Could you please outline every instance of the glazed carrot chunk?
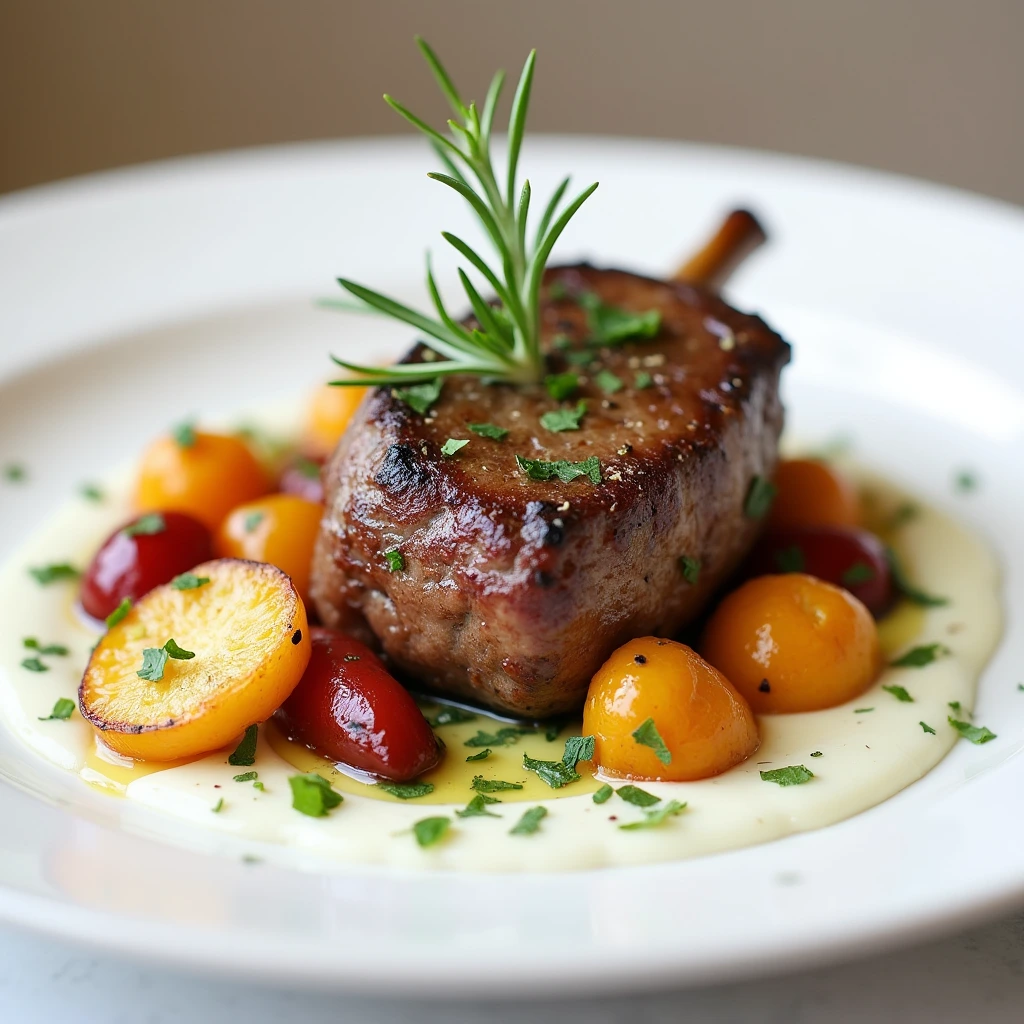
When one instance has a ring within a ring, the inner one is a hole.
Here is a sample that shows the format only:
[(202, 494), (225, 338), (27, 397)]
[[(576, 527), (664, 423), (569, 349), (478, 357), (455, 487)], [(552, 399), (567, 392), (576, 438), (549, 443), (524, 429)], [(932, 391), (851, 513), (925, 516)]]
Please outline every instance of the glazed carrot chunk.
[(821, 526), (858, 527), (861, 521), (860, 501), (856, 490), (848, 480), (824, 462), (805, 459), (784, 460), (779, 464), (774, 481), (777, 491), (769, 518), (768, 529), (772, 530), (792, 527)]
[(191, 514), (214, 531), (234, 507), (268, 493), (269, 483), (265, 471), (244, 441), (234, 436), (201, 432), (182, 427), (174, 435), (157, 439), (144, 453), (136, 485), (135, 504), (140, 511), (170, 510)]
[(857, 697), (874, 681), (882, 665), (877, 627), (868, 609), (846, 590), (799, 572), (784, 575), (762, 576), (747, 582), (724, 598), (708, 622), (700, 649), (705, 658), (728, 677), (757, 713), (814, 711), (835, 706)]
[(311, 644), (304, 606), (287, 575), (269, 565), (224, 559), (201, 564), (192, 570), (196, 585), (183, 590), (169, 583), (152, 590), (103, 636), (92, 653), (78, 693), (82, 716), (99, 730), (104, 742), (118, 753), (141, 760), (166, 761), (213, 751), (236, 741), (248, 726), (268, 719), (298, 684), (310, 658)]
[(313, 455), (326, 457), (332, 454), (349, 421), (369, 389), (361, 386), (336, 386), (324, 385), (316, 390), (311, 397), (307, 412), (306, 430), (306, 446)]
[(647, 780), (691, 781), (717, 775), (749, 757), (758, 746), (759, 738), (751, 708), (724, 675), (687, 646), (670, 640), (647, 637), (634, 640), (617, 649), (592, 679), (584, 709), (583, 734), (595, 736), (595, 762), (606, 772), (622, 777)]
[(221, 525), (215, 540), (216, 553), (221, 557), (242, 558), (274, 565), (289, 575), (303, 600), (307, 599), (313, 551), (323, 512), (323, 505), (291, 494), (274, 494), (239, 506), (230, 513)]

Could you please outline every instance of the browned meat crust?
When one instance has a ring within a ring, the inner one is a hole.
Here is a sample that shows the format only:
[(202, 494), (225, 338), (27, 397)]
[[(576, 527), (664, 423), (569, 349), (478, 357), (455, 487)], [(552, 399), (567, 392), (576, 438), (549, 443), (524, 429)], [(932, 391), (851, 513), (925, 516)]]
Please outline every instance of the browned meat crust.
[[(580, 708), (591, 676), (615, 648), (634, 636), (673, 634), (694, 617), (751, 546), (759, 525), (742, 511), (752, 479), (773, 474), (783, 414), (778, 395), (779, 373), (789, 359), (789, 346), (757, 317), (740, 313), (702, 288), (582, 265), (549, 270), (542, 307), (544, 340), (552, 373), (571, 369), (555, 337), (569, 337), (572, 352), (586, 349), (587, 315), (574, 296), (595, 292), (604, 303), (637, 312), (660, 309), (663, 325), (659, 337), (598, 349), (594, 365), (577, 369), (588, 408), (579, 431), (553, 433), (539, 425), (540, 414), (560, 407), (543, 389), (483, 384), (472, 378), (449, 378), (435, 410), (423, 417), (382, 388), (368, 396), (340, 443), (326, 473), (327, 508), (315, 557), (311, 592), (322, 620), (381, 646), (397, 666), (431, 689), (519, 715), (540, 717)], [(531, 481), (517, 466), (515, 455), (536, 459), (578, 461), (597, 455), (603, 482)], [(488, 422), (510, 430), (502, 442), (476, 437), (466, 424)], [(627, 386), (607, 396), (594, 380), (602, 368), (616, 374)], [(678, 559), (685, 555), (701, 560), (697, 584), (685, 581)], [(404, 556), (405, 570), (390, 573), (383, 553), (396, 547)], [(439, 451), (448, 438), (472, 439), (452, 458)], [(638, 371), (654, 378), (644, 390), (634, 386)]]

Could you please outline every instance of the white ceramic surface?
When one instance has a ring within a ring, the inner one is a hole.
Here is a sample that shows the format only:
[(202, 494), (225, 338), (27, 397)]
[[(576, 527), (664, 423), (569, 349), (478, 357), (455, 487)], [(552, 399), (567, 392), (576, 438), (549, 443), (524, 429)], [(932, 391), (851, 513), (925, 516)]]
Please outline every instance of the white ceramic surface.
[[(854, 436), (859, 456), (988, 535), (1004, 562), (1007, 636), (982, 682), (976, 716), (1000, 735), (982, 748), (961, 743), (937, 770), (886, 804), (842, 824), (761, 847), (677, 864), (571, 875), (445, 876), (340, 867), (294, 851), (263, 849), (193, 829), (90, 791), (0, 733), (0, 917), (141, 956), (217, 971), (379, 992), (471, 994), (603, 990), (704, 981), (824, 959), (967, 923), (1024, 899), (1021, 740), (1024, 728), (1024, 544), (1017, 513), (1024, 495), (1024, 361), (1019, 325), (1024, 319), (1024, 216), (1015, 209), (914, 182), (786, 159), (665, 144), (541, 138), (524, 155), (535, 188), (549, 188), (565, 170), (603, 183), (567, 234), (561, 254), (663, 273), (737, 200), (761, 211), (776, 241), (739, 274), (729, 295), (740, 307), (758, 309), (795, 344), (796, 358), (785, 385), (792, 426), (805, 437)], [(27, 463), (29, 483), (0, 486), (0, 555), (6, 554), (57, 501), (98, 469), (132, 458), (142, 440), (188, 413), (219, 416), (300, 390), (328, 371), (326, 353), (400, 345), (404, 330), (312, 309), (339, 272), (422, 299), (422, 252), (442, 226), (476, 235), (453, 198), (421, 175), (430, 165), (418, 143), (387, 140), (256, 152), (130, 170), (0, 199), (0, 460)], [(976, 471), (982, 486), (967, 496), (953, 494), (952, 475), (963, 466)], [(449, 280), (453, 262), (444, 255), (437, 265)]]

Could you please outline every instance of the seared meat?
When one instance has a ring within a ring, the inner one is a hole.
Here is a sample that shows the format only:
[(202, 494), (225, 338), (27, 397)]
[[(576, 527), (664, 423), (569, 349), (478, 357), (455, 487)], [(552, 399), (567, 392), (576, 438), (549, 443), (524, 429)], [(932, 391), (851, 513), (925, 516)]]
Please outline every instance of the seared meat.
[[(418, 414), (386, 388), (371, 392), (351, 423), (326, 472), (326, 510), (314, 562), (312, 594), (322, 621), (382, 647), (394, 663), (430, 689), (525, 717), (541, 717), (580, 708), (592, 675), (614, 649), (634, 636), (673, 634), (694, 617), (750, 548), (760, 524), (743, 513), (753, 478), (773, 475), (783, 416), (778, 394), (779, 373), (789, 359), (789, 346), (757, 317), (740, 313), (702, 288), (584, 266), (549, 269), (541, 307), (550, 372), (577, 371), (581, 387), (569, 401), (558, 403), (543, 388), (485, 384), (474, 378), (449, 378), (429, 415)], [(609, 305), (634, 312), (661, 311), (658, 336), (594, 349), (593, 363), (581, 363), (591, 331), (578, 297), (590, 292)], [(531, 459), (580, 461), (597, 456), (602, 482), (529, 479), (515, 456)], [(551, 432), (540, 424), (541, 413), (573, 406), (581, 396), (588, 404), (579, 431)], [(470, 433), (469, 424), (491, 423), (510, 431), (500, 442)], [(699, 577), (688, 583), (680, 557), (700, 559)], [(440, 453), (448, 438), (471, 439), (454, 457)], [(401, 553), (405, 568), (391, 572), (384, 554), (394, 548)], [(615, 374), (626, 386), (608, 395), (614, 384), (601, 370)], [(421, 347), (407, 358), (422, 359)]]

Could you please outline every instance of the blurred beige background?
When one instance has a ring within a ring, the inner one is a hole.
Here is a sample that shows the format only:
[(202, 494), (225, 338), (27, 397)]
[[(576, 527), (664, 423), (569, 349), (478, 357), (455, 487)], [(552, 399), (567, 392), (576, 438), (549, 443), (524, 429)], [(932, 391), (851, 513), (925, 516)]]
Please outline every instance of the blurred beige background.
[(702, 3), (667, 0), (379, 0), (0, 0), (0, 192), (96, 169), (182, 154), (283, 141), (403, 131), (404, 126), (379, 98), (386, 89), (432, 118), (444, 111), (410, 40), (418, 30), (435, 43), (466, 93), (482, 98), (491, 70), (500, 65), (516, 72), (530, 45), (541, 49), (531, 123), (533, 130), (660, 136), (759, 147), (843, 160), (919, 175), (1024, 204), (1024, 0), (720, 0)]

